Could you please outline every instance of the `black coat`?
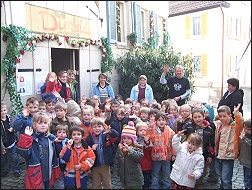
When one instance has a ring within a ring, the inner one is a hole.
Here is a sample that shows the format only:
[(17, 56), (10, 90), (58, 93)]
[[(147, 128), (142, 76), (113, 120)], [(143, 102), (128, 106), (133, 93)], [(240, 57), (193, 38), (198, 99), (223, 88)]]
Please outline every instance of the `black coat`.
[(217, 109), (221, 106), (224, 105), (228, 106), (231, 110), (232, 116), (234, 120), (233, 110), (234, 112), (234, 106), (237, 106), (239, 102), (240, 104), (241, 102), (241, 105), (239, 109), (239, 112), (241, 112), (243, 116), (243, 111), (242, 107), (243, 105), (243, 101), (244, 93), (242, 89), (239, 89), (237, 90), (232, 93), (227, 97), (226, 97), (228, 93), (228, 91), (224, 94), (220, 101), (219, 101)]

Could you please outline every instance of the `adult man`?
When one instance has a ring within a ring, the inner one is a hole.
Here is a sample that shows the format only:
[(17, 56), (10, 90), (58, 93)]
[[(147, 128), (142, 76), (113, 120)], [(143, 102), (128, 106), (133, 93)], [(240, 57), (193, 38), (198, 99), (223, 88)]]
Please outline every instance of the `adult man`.
[(181, 65), (177, 65), (175, 66), (175, 70), (174, 72), (175, 76), (172, 76), (167, 79), (165, 77), (166, 73), (169, 71), (169, 67), (167, 66), (164, 67), (164, 70), (162, 74), (161, 73), (160, 82), (162, 84), (167, 84), (169, 89), (168, 98), (174, 99), (177, 102), (178, 106), (185, 104), (185, 100), (190, 96), (191, 92), (189, 82), (189, 80), (182, 75), (184, 75), (183, 71), (183, 67)]
[(141, 99), (146, 98), (148, 100), (148, 104), (151, 104), (154, 98), (152, 87), (148, 84), (147, 83), (147, 77), (145, 75), (141, 75), (139, 78), (139, 83), (132, 87), (130, 95), (130, 98), (134, 101), (140, 102)]
[(228, 85), (228, 89), (219, 102), (218, 105), (217, 109), (222, 105), (227, 105), (231, 110), (232, 116), (234, 119), (233, 111), (235, 106), (237, 107), (239, 103), (241, 104), (239, 109), (239, 113), (240, 111), (243, 115), (243, 108), (242, 110), (243, 103), (243, 99), (244, 93), (242, 89), (239, 89), (239, 80), (235, 78), (229, 78), (227, 81)]

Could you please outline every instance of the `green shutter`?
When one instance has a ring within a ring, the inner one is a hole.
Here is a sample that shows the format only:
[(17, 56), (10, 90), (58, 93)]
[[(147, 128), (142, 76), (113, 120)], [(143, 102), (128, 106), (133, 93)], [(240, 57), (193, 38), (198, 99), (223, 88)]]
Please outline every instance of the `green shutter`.
[(186, 16), (185, 20), (186, 18), (186, 27), (185, 25), (186, 29), (186, 39), (189, 39), (190, 37), (190, 16)]

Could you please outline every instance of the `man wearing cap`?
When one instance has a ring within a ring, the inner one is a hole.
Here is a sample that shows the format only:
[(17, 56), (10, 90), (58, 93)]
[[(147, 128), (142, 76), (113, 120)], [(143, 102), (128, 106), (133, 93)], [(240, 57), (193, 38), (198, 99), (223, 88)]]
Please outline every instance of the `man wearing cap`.
[(130, 95), (130, 98), (134, 101), (140, 102), (141, 99), (146, 98), (148, 100), (148, 104), (151, 104), (154, 98), (153, 91), (151, 86), (147, 84), (147, 77), (145, 75), (141, 75), (139, 78), (139, 83), (132, 87)]

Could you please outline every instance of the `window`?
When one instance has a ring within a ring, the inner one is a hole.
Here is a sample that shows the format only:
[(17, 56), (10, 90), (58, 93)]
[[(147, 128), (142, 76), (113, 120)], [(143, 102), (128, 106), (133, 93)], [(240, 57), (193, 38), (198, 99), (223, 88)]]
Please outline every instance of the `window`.
[(142, 24), (142, 16), (141, 7), (134, 2), (133, 6), (134, 10), (134, 16), (133, 21), (134, 25), (132, 26), (134, 26), (133, 31), (136, 32), (137, 36), (137, 44), (141, 44), (142, 42), (142, 29), (143, 31)]
[(195, 75), (201, 75), (202, 69), (202, 65), (201, 56), (195, 56), (193, 57), (194, 71)]
[(230, 73), (235, 73), (237, 71), (238, 61), (238, 56), (236, 55), (230, 55)]
[(107, 10), (107, 21), (108, 27), (107, 26), (108, 37), (108, 41), (109, 39), (110, 43), (114, 43), (121, 42), (126, 43), (126, 35), (125, 30), (126, 32), (125, 17), (125, 4), (124, 2), (116, 1), (108, 1), (106, 2)]
[(201, 35), (201, 17), (199, 16), (195, 17), (193, 17), (193, 35)]
[(145, 23), (147, 22), (146, 19), (145, 14), (146, 16), (146, 11), (145, 10), (141, 10), (142, 23), (142, 27), (141, 32), (142, 30), (142, 34), (141, 37), (142, 35), (142, 40), (147, 40), (146, 30), (146, 26)]
[(229, 30), (230, 37), (236, 38), (240, 38), (240, 32), (241, 28), (240, 23), (241, 25), (240, 20), (240, 19), (234, 17), (230, 17), (230, 32)]

